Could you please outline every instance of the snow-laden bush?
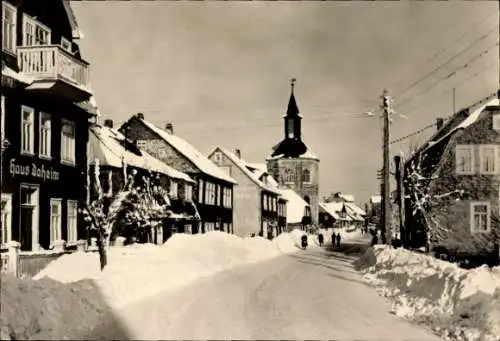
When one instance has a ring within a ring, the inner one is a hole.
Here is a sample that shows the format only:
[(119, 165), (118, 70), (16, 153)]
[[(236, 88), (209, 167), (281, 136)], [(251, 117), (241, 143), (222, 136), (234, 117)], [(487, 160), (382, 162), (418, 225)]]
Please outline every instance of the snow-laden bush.
[(376, 286), (381, 294), (391, 299), (393, 303), (392, 308), (396, 315), (428, 324), (439, 334), (446, 339), (450, 340), (471, 341), (500, 341), (500, 267), (491, 269), (485, 266), (472, 270), (464, 270), (453, 264), (430, 257), (426, 255), (380, 245), (370, 249), (355, 263), (358, 267), (363, 269), (365, 279)]

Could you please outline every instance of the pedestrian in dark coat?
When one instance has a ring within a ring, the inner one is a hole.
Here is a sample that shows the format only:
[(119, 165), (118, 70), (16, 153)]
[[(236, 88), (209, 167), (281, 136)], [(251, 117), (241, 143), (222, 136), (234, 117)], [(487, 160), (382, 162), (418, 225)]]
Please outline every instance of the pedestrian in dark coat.
[(340, 232), (338, 235), (337, 233), (336, 239), (337, 243), (337, 247), (340, 247), (341, 237)]
[(324, 238), (323, 240), (323, 235), (321, 232), (318, 236), (319, 245), (322, 246), (323, 246)]
[(332, 247), (335, 248), (336, 235), (334, 231), (332, 234)]

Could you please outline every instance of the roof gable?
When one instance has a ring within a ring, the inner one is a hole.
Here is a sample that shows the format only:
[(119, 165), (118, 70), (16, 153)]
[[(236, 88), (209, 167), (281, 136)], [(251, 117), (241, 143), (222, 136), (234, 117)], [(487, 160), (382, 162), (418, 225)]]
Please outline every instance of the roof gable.
[(222, 180), (234, 184), (238, 183), (231, 177), (189, 143), (183, 139), (175, 135), (168, 133), (149, 122), (141, 118), (135, 117), (135, 119), (142, 123), (147, 128), (158, 136), (162, 140), (173, 148), (196, 166), (201, 172), (210, 176), (216, 179)]
[(215, 152), (220, 152), (233, 164), (249, 179), (257, 186), (261, 189), (280, 195), (279, 191), (271, 187), (266, 185), (266, 184), (259, 180), (259, 175), (263, 175), (259, 170), (259, 173), (255, 173), (251, 171), (252, 167), (248, 167), (247, 162), (224, 148), (218, 147), (209, 154), (209, 159)]

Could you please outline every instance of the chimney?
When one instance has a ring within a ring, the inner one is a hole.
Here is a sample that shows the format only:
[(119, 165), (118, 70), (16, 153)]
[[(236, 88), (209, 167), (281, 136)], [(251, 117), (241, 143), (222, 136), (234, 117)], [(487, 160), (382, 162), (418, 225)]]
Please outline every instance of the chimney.
[(144, 114), (142, 113), (137, 113), (136, 116), (138, 119), (144, 120)]
[(104, 122), (104, 126), (109, 128), (113, 128), (113, 120), (109, 119), (106, 119)]
[(168, 134), (173, 135), (173, 127), (172, 123), (167, 123), (165, 127), (165, 130)]
[(235, 149), (235, 154), (240, 160), (241, 158), (241, 153), (240, 149)]
[(437, 130), (440, 131), (444, 124), (444, 119), (442, 117), (438, 117), (437, 119), (436, 117), (436, 122)]

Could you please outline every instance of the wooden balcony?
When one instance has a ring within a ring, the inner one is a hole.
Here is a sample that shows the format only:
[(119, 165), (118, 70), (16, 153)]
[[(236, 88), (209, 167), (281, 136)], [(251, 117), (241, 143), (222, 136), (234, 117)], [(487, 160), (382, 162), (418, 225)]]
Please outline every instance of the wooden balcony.
[(27, 90), (48, 92), (58, 97), (63, 97), (74, 102), (79, 102), (87, 100), (91, 95), (89, 76), (89, 63), (78, 59), (58, 45), (43, 45), (39, 46), (17, 46), (18, 56), (19, 72), (24, 75), (33, 79), (33, 83), (27, 88)]

